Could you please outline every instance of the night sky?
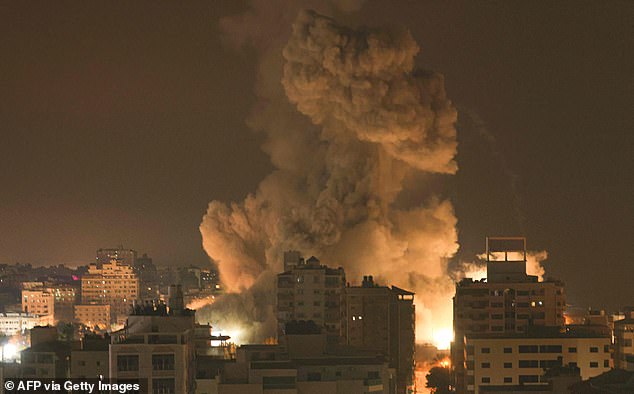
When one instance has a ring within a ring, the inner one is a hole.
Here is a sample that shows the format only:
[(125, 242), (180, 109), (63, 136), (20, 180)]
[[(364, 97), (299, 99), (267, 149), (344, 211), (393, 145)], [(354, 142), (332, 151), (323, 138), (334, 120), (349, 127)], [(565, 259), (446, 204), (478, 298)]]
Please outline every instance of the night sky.
[[(227, 45), (231, 38), (220, 34), (219, 19), (244, 12), (249, 4), (234, 1), (190, 2), (180, 6), (137, 1), (116, 7), (76, 2), (39, 2), (4, 4), (0, 11), (0, 262), (46, 264), (90, 262), (97, 248), (123, 245), (151, 255), (158, 264), (207, 264), (198, 227), (209, 200), (242, 200), (273, 167), (260, 148), (264, 137), (250, 130), (244, 122), (255, 101), (254, 86), (257, 63), (253, 51)], [(444, 74), (448, 94), (458, 109), (458, 176), (434, 179), (435, 187), (455, 203), (461, 246), (458, 258), (469, 260), (483, 249), (485, 235), (526, 235), (530, 249), (548, 250), (547, 275), (566, 280), (569, 301), (577, 305), (614, 308), (634, 304), (633, 218), (634, 42), (634, 2), (626, 1), (497, 2), (367, 1), (359, 11), (333, 17), (355, 26), (403, 26), (409, 29), (421, 48), (418, 65)]]

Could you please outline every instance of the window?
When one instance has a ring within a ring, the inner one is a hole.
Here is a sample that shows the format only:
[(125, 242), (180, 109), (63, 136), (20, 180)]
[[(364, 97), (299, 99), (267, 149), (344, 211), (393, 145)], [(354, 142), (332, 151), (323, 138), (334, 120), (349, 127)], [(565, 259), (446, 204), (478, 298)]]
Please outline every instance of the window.
[(604, 368), (608, 368), (610, 367), (610, 363), (609, 360), (605, 359), (607, 360), (604, 360)]
[(492, 314), (491, 317), (493, 319), (503, 319), (503, 315), (501, 314)]
[(504, 368), (512, 368), (512, 363), (510, 362), (505, 362), (504, 364)]
[(575, 347), (569, 347), (568, 350), (569, 353), (577, 353), (577, 348)]
[(139, 367), (139, 359), (138, 355), (117, 355), (117, 370), (121, 372), (130, 371), (138, 371)]
[(519, 364), (519, 368), (537, 368), (539, 367), (539, 363), (538, 360), (520, 360), (518, 366)]
[(504, 377), (504, 383), (512, 383), (512, 377)]
[(504, 349), (504, 353), (512, 353), (512, 348), (510, 347), (505, 347)]
[(289, 389), (295, 389), (296, 385), (296, 378), (293, 376), (265, 376), (262, 378), (263, 386), (263, 390), (273, 390), (278, 389), (276, 390)]
[(485, 354), (489, 354), (490, 352), (490, 348), (486, 347), (481, 349), (481, 353)]
[(176, 394), (175, 387), (175, 380), (172, 378), (165, 379), (164, 377), (160, 379), (152, 379), (152, 394)]
[(598, 362), (590, 362), (590, 368), (598, 368)]
[(604, 353), (609, 353), (610, 351), (610, 346), (608, 345), (604, 345)]
[(590, 347), (590, 352), (593, 353), (598, 353), (598, 347)]
[(490, 383), (490, 377), (482, 377), (481, 382), (484, 383)]
[(553, 360), (541, 360), (540, 363), (540, 367), (543, 368), (551, 368), (558, 367), (562, 366), (562, 362), (561, 359), (557, 359)]
[(537, 375), (520, 375), (519, 378), (519, 382), (520, 384), (527, 383), (538, 383), (539, 381), (539, 376)]
[(577, 367), (578, 363), (577, 365), (577, 362), (570, 362), (567, 364), (571, 367)]
[(481, 368), (490, 368), (490, 363), (488, 362), (484, 362), (486, 363), (481, 363)]
[(153, 370), (157, 371), (166, 370), (174, 370), (174, 354), (153, 354), (152, 357), (152, 364)]
[(536, 345), (520, 345), (519, 348), (519, 353), (538, 353), (538, 346)]
[(562, 351), (562, 346), (560, 345), (541, 345), (540, 348), (540, 353), (561, 353)]

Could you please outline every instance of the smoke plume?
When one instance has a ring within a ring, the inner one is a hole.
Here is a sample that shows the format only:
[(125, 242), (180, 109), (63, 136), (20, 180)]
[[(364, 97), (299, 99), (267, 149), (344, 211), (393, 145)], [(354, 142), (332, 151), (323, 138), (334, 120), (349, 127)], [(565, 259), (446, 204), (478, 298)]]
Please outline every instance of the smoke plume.
[(257, 190), (242, 202), (226, 203), (212, 200), (200, 226), (204, 249), (217, 262), (225, 289), (231, 293), (201, 312), (220, 328), (233, 324), (248, 332), (243, 339), (256, 341), (274, 334), (274, 274), (282, 270), (283, 250), (301, 250), (306, 256), (315, 255), (325, 264), (344, 267), (348, 281), (355, 283), (365, 274), (373, 274), (381, 284), (394, 285), (416, 292), (417, 340), (431, 339), (432, 328), (440, 322), (450, 325), (453, 283), (447, 273), (447, 260), (457, 252), (456, 218), (451, 203), (439, 196), (423, 197), (414, 205), (404, 206), (396, 203), (398, 195), (408, 188), (408, 176), (416, 173), (453, 174), (456, 170), (456, 111), (445, 92), (443, 77), (436, 73), (414, 69), (414, 60), (420, 49), (408, 32), (400, 30), (351, 29), (338, 25), (334, 20), (311, 11), (302, 11), (296, 19), (282, 49), (275, 42), (263, 44), (257, 90), (260, 100), (248, 123), (267, 136), (264, 148), (276, 169), (261, 182)]

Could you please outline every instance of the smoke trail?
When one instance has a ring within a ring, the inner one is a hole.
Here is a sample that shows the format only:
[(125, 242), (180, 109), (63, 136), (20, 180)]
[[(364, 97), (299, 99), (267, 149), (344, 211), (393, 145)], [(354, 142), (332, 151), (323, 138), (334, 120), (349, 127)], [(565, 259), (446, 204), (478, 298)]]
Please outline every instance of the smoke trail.
[[(453, 174), (456, 170), (456, 110), (446, 96), (442, 75), (414, 70), (414, 59), (420, 49), (407, 31), (353, 30), (340, 26), (333, 20), (310, 11), (300, 13), (293, 25), (292, 33), (283, 49), (283, 63), (268, 49), (263, 52), (257, 92), (263, 98), (249, 120), (251, 126), (266, 133), (265, 149), (277, 169), (262, 181), (256, 192), (240, 203), (211, 202), (200, 226), (205, 250), (217, 263), (226, 289), (237, 293), (218, 300), (203, 313), (220, 320), (225, 312), (231, 311), (232, 317), (216, 324), (221, 326), (233, 321), (253, 329), (250, 339), (261, 340), (275, 331), (270, 306), (274, 305), (273, 274), (281, 270), (282, 252), (290, 248), (318, 256), (326, 264), (344, 267), (349, 281), (357, 282), (363, 274), (374, 274), (380, 282), (414, 290), (417, 294), (417, 337), (422, 340), (431, 338), (432, 326), (440, 321), (450, 325), (453, 283), (447, 273), (447, 261), (457, 250), (456, 219), (450, 202), (435, 196), (408, 208), (395, 205), (396, 198), (406, 188), (406, 175), (415, 173)], [(277, 85), (271, 82), (270, 75), (278, 76)], [(224, 312), (216, 309), (226, 304)]]

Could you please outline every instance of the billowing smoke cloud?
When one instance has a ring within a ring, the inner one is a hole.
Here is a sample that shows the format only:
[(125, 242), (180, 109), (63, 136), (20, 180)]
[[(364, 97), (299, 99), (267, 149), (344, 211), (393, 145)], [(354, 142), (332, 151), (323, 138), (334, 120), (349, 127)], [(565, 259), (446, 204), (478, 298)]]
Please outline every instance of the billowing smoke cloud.
[[(262, 181), (256, 192), (240, 203), (211, 202), (200, 227), (206, 252), (217, 262), (225, 288), (235, 293), (218, 300), (203, 313), (220, 329), (233, 324), (249, 332), (243, 340), (260, 340), (274, 334), (274, 273), (281, 271), (283, 250), (293, 249), (318, 256), (325, 264), (344, 267), (348, 280), (355, 283), (365, 274), (373, 274), (382, 284), (393, 284), (416, 292), (418, 340), (429, 339), (440, 321), (450, 328), (453, 283), (447, 273), (447, 261), (457, 250), (456, 218), (451, 203), (439, 197), (422, 197), (415, 205), (405, 206), (396, 203), (398, 195), (408, 188), (408, 176), (416, 173), (451, 174), (456, 171), (456, 111), (445, 93), (443, 78), (438, 74), (416, 70), (413, 61), (419, 49), (408, 31), (348, 29), (328, 18), (311, 11), (304, 11), (295, 19), (291, 35), (283, 49), (283, 62), (275, 54), (276, 44), (267, 44), (263, 52), (257, 90), (261, 100), (249, 121), (251, 126), (266, 133), (265, 149), (277, 169)], [(276, 84), (271, 81), (271, 75), (279, 77)]]

